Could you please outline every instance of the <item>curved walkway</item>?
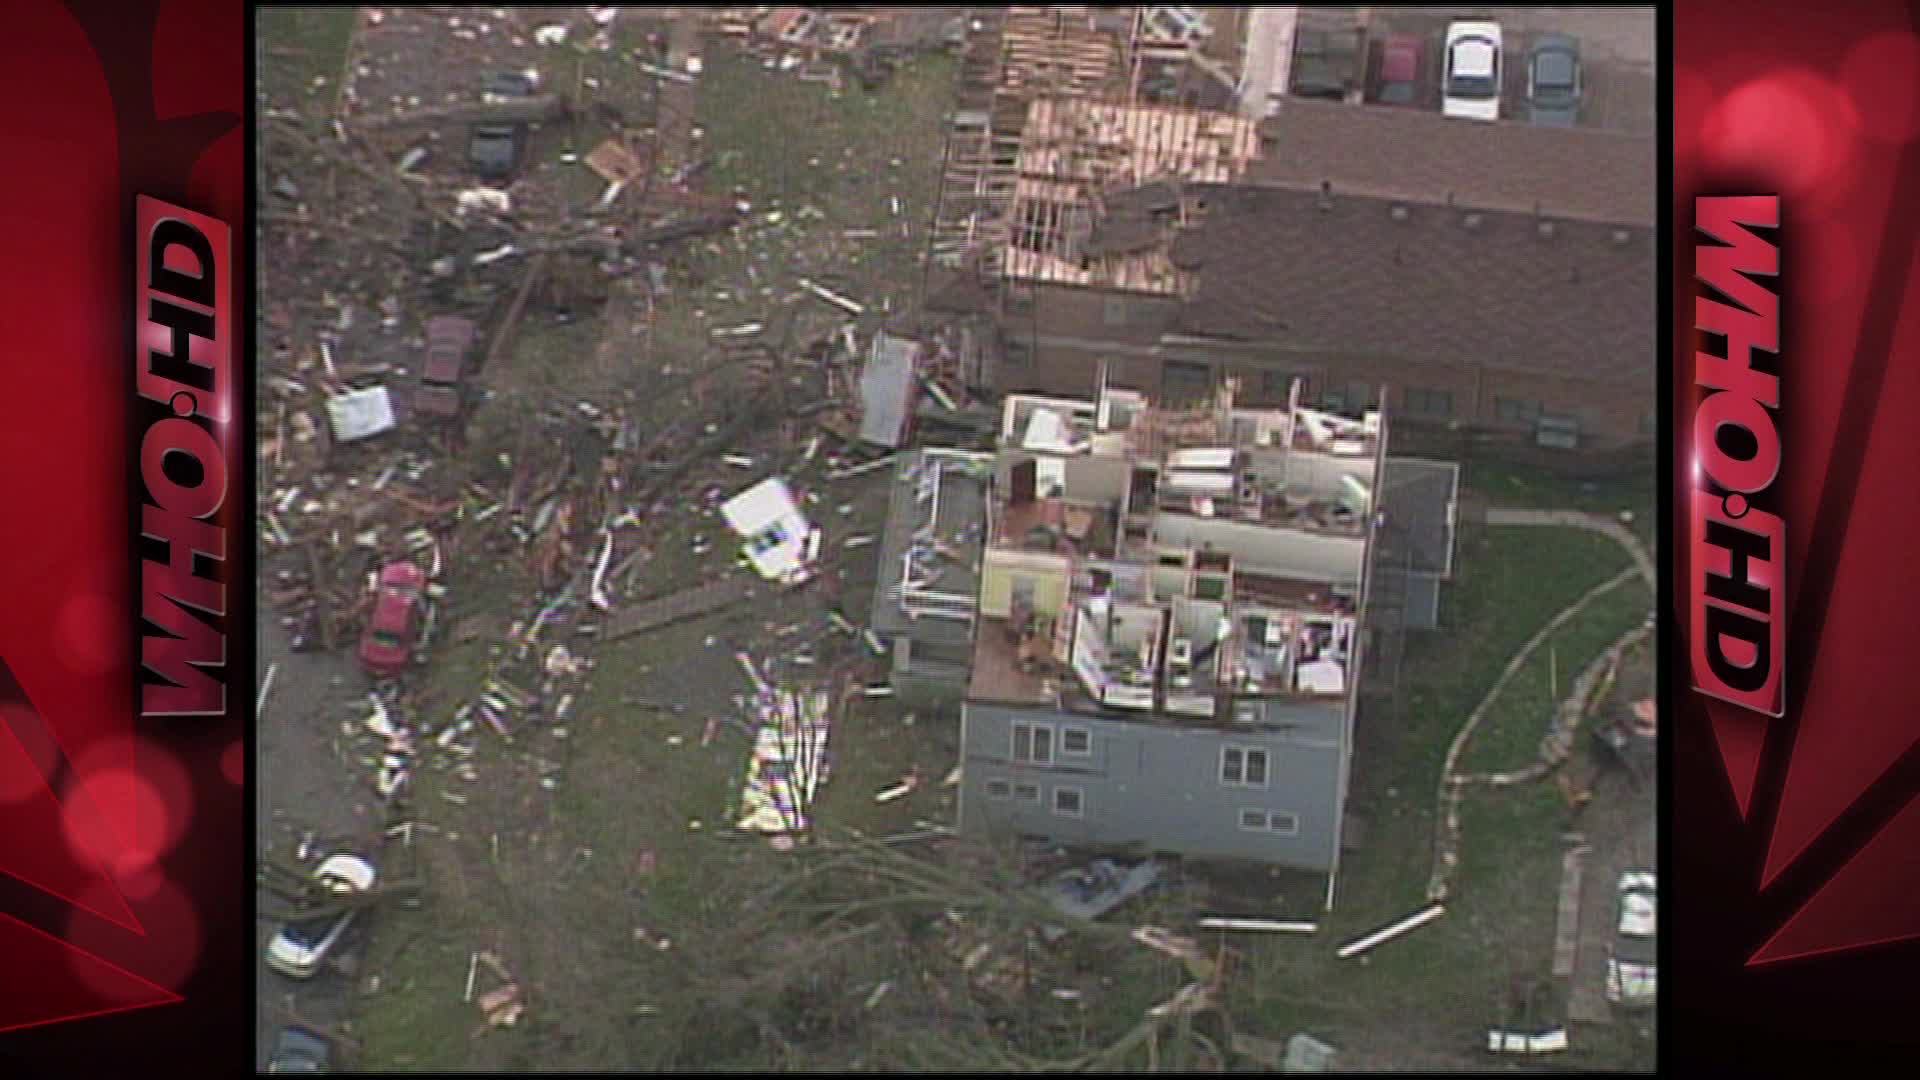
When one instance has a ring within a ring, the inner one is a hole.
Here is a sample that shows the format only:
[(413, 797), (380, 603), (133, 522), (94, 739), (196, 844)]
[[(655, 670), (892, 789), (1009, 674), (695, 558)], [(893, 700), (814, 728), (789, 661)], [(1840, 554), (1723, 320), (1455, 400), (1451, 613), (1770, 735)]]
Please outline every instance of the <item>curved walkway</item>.
[[(1635, 565), (1588, 591), (1549, 621), (1516, 652), (1482, 700), (1470, 714), (1451, 743), (1437, 790), (1435, 858), (1428, 889), (1429, 901), (1444, 901), (1449, 894), (1452, 875), (1458, 863), (1460, 792), (1468, 781), (1511, 780), (1507, 777), (1464, 777), (1457, 772), (1458, 759), (1475, 729), (1519, 669), (1551, 635), (1595, 600), (1639, 576), (1651, 588), (1656, 585), (1655, 565), (1636, 535), (1615, 519), (1578, 511), (1534, 510), (1492, 508), (1486, 514), (1486, 524), (1494, 526), (1581, 528), (1608, 536), (1626, 548)], [(1572, 745), (1572, 727), (1583, 713), (1592, 680), (1583, 678), (1576, 686), (1573, 696), (1556, 711), (1556, 729), (1542, 742), (1543, 760), (1550, 754), (1564, 758), (1564, 752), (1553, 752)], [(1594, 663), (1603, 663), (1651, 631), (1642, 626), (1628, 633)], [(1519, 778), (1536, 778), (1548, 768), (1525, 769)]]

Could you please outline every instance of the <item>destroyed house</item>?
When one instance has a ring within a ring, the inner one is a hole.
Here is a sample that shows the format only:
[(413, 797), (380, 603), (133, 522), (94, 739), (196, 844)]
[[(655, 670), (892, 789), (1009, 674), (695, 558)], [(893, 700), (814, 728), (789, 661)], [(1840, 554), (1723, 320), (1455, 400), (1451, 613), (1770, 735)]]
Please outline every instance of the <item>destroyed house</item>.
[(957, 701), (965, 691), (971, 664), (992, 455), (928, 447), (900, 455), (884, 534), (881, 541), (870, 626), (886, 647), (891, 660), (890, 683), (903, 702), (914, 705), (938, 705)]
[(1305, 408), (1236, 408), (1230, 382), (1209, 402), (1181, 413), (1154, 407), (1139, 393), (1108, 389), (1095, 402), (1009, 395), (986, 516), (970, 674), (962, 708), (960, 829), (976, 835), (1031, 836), (1074, 847), (1260, 863), (1330, 874), (1337, 868), (1351, 755), (1354, 708), (1367, 648), (1366, 619), (1375, 533), (1386, 512), (1374, 495), (1387, 450), (1384, 412), (1356, 420)]

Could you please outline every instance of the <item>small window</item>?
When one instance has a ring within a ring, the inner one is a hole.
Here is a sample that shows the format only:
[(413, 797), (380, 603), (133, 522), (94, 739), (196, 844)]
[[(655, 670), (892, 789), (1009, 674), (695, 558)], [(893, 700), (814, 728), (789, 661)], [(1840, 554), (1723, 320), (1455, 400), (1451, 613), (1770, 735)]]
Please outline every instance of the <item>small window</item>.
[(1084, 807), (1084, 793), (1082, 789), (1074, 787), (1058, 787), (1053, 790), (1053, 812), (1058, 815), (1076, 817), (1082, 816)]
[(1580, 441), (1579, 423), (1576, 418), (1541, 415), (1536, 422), (1536, 443), (1544, 447), (1563, 449), (1576, 449)]
[(1433, 416), (1451, 416), (1453, 412), (1453, 405), (1451, 392), (1447, 390), (1424, 388), (1408, 388), (1403, 392), (1407, 409), (1410, 413)]
[(1127, 322), (1127, 302), (1124, 298), (1112, 297), (1106, 297), (1104, 303), (1104, 324), (1111, 327), (1125, 326)]
[(1308, 384), (1305, 376), (1289, 371), (1265, 370), (1261, 374), (1263, 394), (1271, 398), (1283, 400), (1289, 396), (1293, 381), (1297, 378), (1301, 380), (1304, 394)]
[(1534, 401), (1508, 398), (1496, 396), (1494, 400), (1496, 418), (1502, 422), (1523, 423), (1530, 424), (1537, 420), (1542, 410), (1541, 403)]
[(1202, 600), (1221, 601), (1226, 598), (1227, 588), (1227, 578), (1209, 575), (1196, 578), (1194, 585), (1194, 597)]
[(1053, 730), (1050, 724), (1016, 723), (1012, 725), (1012, 760), (1024, 763), (1046, 765), (1053, 762)]
[(1007, 780), (989, 780), (986, 786), (986, 792), (989, 798), (998, 799), (1005, 799), (1011, 796), (1011, 785)]
[(1185, 408), (1206, 401), (1214, 392), (1214, 377), (1212, 369), (1207, 364), (1169, 360), (1163, 366), (1163, 404), (1169, 408)]
[(1269, 764), (1267, 751), (1262, 749), (1239, 747), (1227, 747), (1222, 750), (1220, 777), (1223, 784), (1256, 787), (1264, 787), (1268, 784)]
[(1373, 386), (1364, 382), (1352, 382), (1342, 386), (1330, 386), (1322, 392), (1322, 403), (1328, 412), (1359, 414), (1368, 409), (1373, 397)]
[(1262, 809), (1243, 809), (1240, 813), (1240, 827), (1245, 830), (1256, 831), (1265, 831), (1268, 823), (1268, 816), (1266, 811)]
[(1089, 729), (1080, 727), (1066, 727), (1061, 730), (1061, 750), (1063, 754), (1082, 756), (1091, 755), (1091, 733)]
[(1040, 798), (1038, 786), (1030, 783), (1021, 783), (1014, 786), (1014, 797), (1022, 802), (1038, 803)]
[(1268, 827), (1269, 831), (1285, 836), (1297, 836), (1299, 829), (1299, 821), (1296, 813), (1281, 811), (1269, 811), (1268, 816)]
[(1258, 702), (1248, 701), (1244, 701), (1234, 704), (1234, 722), (1244, 724), (1256, 724), (1260, 722), (1262, 715), (1262, 708)]

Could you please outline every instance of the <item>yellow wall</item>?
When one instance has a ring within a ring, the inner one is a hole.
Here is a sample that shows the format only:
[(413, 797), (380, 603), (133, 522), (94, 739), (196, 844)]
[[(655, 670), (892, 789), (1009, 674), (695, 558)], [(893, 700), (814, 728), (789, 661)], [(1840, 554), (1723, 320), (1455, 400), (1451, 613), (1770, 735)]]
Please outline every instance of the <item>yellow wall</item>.
[(1033, 582), (1034, 607), (1037, 613), (1050, 616), (1057, 615), (1066, 607), (1069, 593), (1071, 568), (1069, 560), (1063, 557), (1038, 553), (989, 550), (983, 564), (980, 611), (984, 617), (1005, 618), (1009, 613), (1015, 578), (1030, 578)]

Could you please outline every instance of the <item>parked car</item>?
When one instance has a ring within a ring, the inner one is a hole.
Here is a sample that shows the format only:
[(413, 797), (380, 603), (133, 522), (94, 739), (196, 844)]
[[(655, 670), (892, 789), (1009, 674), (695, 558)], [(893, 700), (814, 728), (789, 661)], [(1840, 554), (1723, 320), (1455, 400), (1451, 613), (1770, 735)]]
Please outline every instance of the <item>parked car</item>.
[(281, 1029), (274, 1050), (267, 1063), (266, 1071), (270, 1074), (324, 1074), (330, 1072), (331, 1058), (331, 1045), (325, 1037), (304, 1026), (290, 1025)]
[(1578, 43), (1574, 38), (1560, 34), (1542, 34), (1534, 43), (1530, 52), (1527, 70), (1527, 97), (1530, 122), (1536, 125), (1570, 127), (1575, 125), (1583, 96), (1583, 73)]
[[(498, 180), (508, 178), (516, 172), (524, 155), (529, 125), (524, 122), (488, 122), (474, 123), (470, 129), (469, 162), (475, 173), (483, 179)], [(524, 75), (517, 73), (499, 73), (489, 77), (482, 83), (483, 94), (505, 98), (524, 98), (533, 96), (534, 84)]]
[[(291, 920), (283, 924), (268, 943), (265, 960), (268, 967), (290, 978), (310, 979), (339, 944), (357, 913), (357, 909), (349, 908), (337, 913)], [(376, 879), (376, 870), (366, 858), (350, 853), (337, 853), (327, 857), (315, 868), (314, 877), (324, 891), (337, 894), (365, 893), (372, 889)]]
[(376, 675), (396, 676), (408, 666), (417, 637), (419, 612), (424, 600), (425, 574), (415, 563), (402, 561), (387, 565), (379, 572), (374, 609), (361, 638), (359, 654), (363, 666)]
[(458, 416), (462, 403), (462, 385), (469, 355), (477, 335), (477, 327), (472, 320), (454, 316), (439, 316), (429, 320), (426, 329), (426, 345), (420, 386), (415, 405), (420, 412), (443, 417)]
[(1443, 112), (1446, 116), (1489, 121), (1499, 120), (1502, 74), (1502, 29), (1494, 22), (1464, 21), (1450, 24), (1446, 32), (1442, 82)]
[(1365, 34), (1361, 28), (1326, 29), (1303, 26), (1295, 31), (1290, 72), (1290, 91), (1295, 96), (1343, 101), (1360, 90), (1364, 78)]
[(1607, 962), (1605, 992), (1608, 1001), (1625, 1007), (1641, 1008), (1654, 1006), (1656, 999), (1657, 926), (1656, 875), (1651, 869), (1628, 869), (1619, 878), (1616, 931)]
[(1396, 34), (1388, 37), (1383, 44), (1375, 94), (1375, 102), (1386, 105), (1409, 106), (1416, 104), (1423, 47), (1422, 39), (1418, 35)]

